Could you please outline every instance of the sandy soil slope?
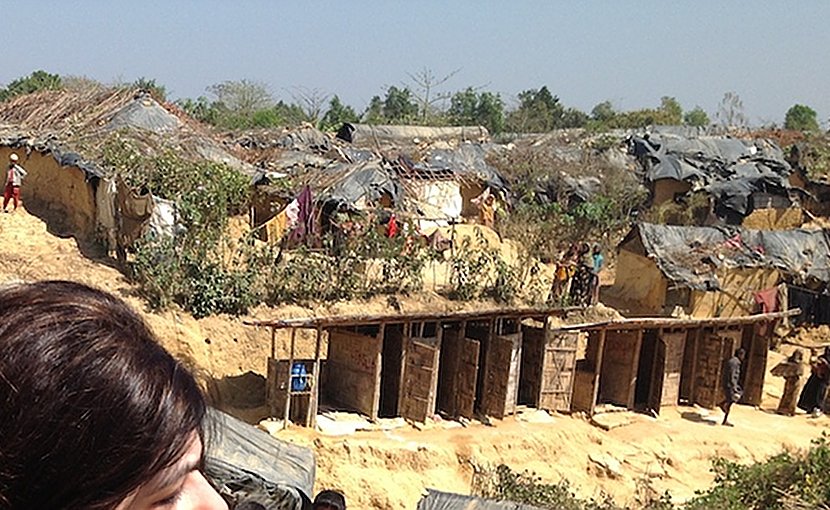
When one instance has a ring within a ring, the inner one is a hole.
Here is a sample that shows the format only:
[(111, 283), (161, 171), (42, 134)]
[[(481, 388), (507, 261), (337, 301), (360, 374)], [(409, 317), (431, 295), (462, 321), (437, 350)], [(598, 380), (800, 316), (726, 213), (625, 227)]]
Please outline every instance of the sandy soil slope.
[[(619, 502), (633, 505), (644, 489), (669, 490), (678, 498), (686, 498), (711, 484), (710, 459), (714, 454), (743, 462), (758, 461), (785, 448), (804, 448), (828, 426), (829, 418), (783, 417), (772, 414), (784, 381), (768, 376), (765, 402), (761, 409), (739, 406), (734, 410), (734, 429), (715, 425), (720, 415), (691, 408), (666, 408), (658, 419), (622, 412), (619, 419), (629, 423), (605, 432), (578, 416), (554, 415), (551, 423), (535, 423), (514, 418), (488, 426), (478, 423), (448, 429), (440, 423), (418, 430), (408, 426), (394, 430), (358, 432), (354, 435), (334, 437), (295, 427), (277, 432), (277, 436), (315, 449), (318, 461), (318, 488), (337, 487), (345, 490), (351, 508), (399, 509), (414, 508), (425, 486), (464, 493), (469, 491), (474, 467), (506, 463), (516, 470), (531, 470), (548, 482), (567, 478), (583, 496), (613, 495)], [(49, 232), (45, 223), (21, 210), (14, 214), (0, 214), (0, 282), (54, 278), (75, 280), (103, 288), (126, 299), (143, 314), (170, 351), (194, 365), (206, 377), (219, 378), (251, 370), (263, 374), (271, 343), (267, 332), (244, 326), (239, 318), (221, 316), (198, 320), (181, 311), (149, 312), (133, 286), (105, 257), (85, 249), (85, 256), (75, 241)], [(390, 310), (384, 298), (365, 303), (337, 303), (315, 309), (288, 305), (277, 310), (261, 307), (250, 315), (263, 318)], [(399, 302), (406, 310), (459, 308), (432, 294)], [(277, 350), (284, 351), (287, 338), (279, 337)], [(782, 357), (771, 353), (770, 367)], [(823, 333), (808, 339), (818, 341)]]

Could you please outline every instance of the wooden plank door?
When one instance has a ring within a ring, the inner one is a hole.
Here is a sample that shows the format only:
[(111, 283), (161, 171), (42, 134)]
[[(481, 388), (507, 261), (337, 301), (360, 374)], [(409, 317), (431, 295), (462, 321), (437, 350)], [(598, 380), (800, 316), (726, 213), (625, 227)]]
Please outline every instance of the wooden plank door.
[(455, 383), (455, 390), (456, 399), (455, 406), (457, 415), (469, 419), (473, 418), (476, 395), (476, 383), (479, 367), (480, 341), (470, 338), (462, 338), (458, 367)]
[(701, 338), (700, 344), (698, 345), (693, 402), (705, 408), (712, 408), (722, 400), (721, 377), (724, 354), (729, 352), (728, 340), (716, 333), (712, 333)]
[(520, 333), (505, 335), (493, 335), (486, 350), (485, 361), (485, 369), (481, 410), (486, 415), (501, 418), (509, 414), (515, 413), (518, 395), (518, 383), (520, 367), (521, 349), (521, 337)]
[(543, 365), (545, 361), (545, 328), (523, 325), (522, 330), (522, 349), (519, 391), (519, 403), (536, 407), (540, 407), (540, 400), (542, 388)]
[(326, 394), (329, 399), (365, 414), (375, 421), (378, 417), (380, 401), (380, 382), (382, 363), (382, 334), (373, 336), (343, 329), (332, 329), (329, 333), (326, 386)]
[(282, 418), (285, 413), (285, 404), (288, 397), (289, 387), (290, 367), (288, 361), (282, 361), (269, 357), (267, 363), (267, 375), (266, 400), (270, 417)]
[(746, 359), (742, 367), (742, 374), (744, 394), (741, 402), (753, 405), (760, 405), (763, 395), (763, 388), (769, 348), (769, 336), (772, 330), (772, 325), (756, 324), (744, 325), (744, 336), (743, 345), (747, 353)]
[(572, 398), (578, 338), (578, 333), (567, 333), (549, 334), (546, 340), (542, 368), (542, 381), (539, 402), (539, 408), (549, 410), (568, 412), (572, 410)]
[(438, 369), (440, 342), (440, 338), (413, 338), (409, 335), (405, 340), (405, 345), (403, 382), (399, 404), (399, 411), (402, 417), (415, 421), (423, 422), (435, 413), (438, 378)]
[(659, 406), (673, 406), (679, 404), (680, 394), (681, 374), (683, 370), (684, 354), (686, 345), (687, 331), (660, 332), (660, 345), (658, 345), (658, 352), (661, 356), (663, 361), (662, 372), (662, 391), (660, 395), (659, 402)]

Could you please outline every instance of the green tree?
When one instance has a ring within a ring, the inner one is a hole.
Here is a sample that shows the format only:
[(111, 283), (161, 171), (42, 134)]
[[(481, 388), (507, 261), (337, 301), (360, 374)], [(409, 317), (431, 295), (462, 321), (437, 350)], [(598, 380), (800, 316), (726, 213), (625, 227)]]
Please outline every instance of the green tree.
[(216, 125), (225, 128), (243, 128), (252, 126), (254, 114), (258, 111), (273, 107), (273, 99), (265, 85), (243, 79), (239, 81), (227, 81), (208, 87), (208, 91), (217, 98), (213, 105), (217, 109)]
[(363, 121), (369, 124), (382, 124), (386, 122), (383, 116), (383, 109), (384, 103), (380, 96), (375, 95), (371, 99), (367, 107), (362, 116)]
[(27, 94), (43, 90), (54, 90), (62, 88), (62, 81), (60, 76), (56, 74), (51, 74), (39, 69), (26, 77), (19, 78), (13, 81), (7, 86), (0, 90), (0, 101), (4, 101), (16, 96)]
[(196, 99), (186, 98), (178, 100), (174, 103), (191, 117), (201, 122), (215, 125), (218, 113), (216, 106), (206, 96), (201, 96)]
[(342, 124), (347, 122), (352, 123), (356, 122), (360, 119), (354, 110), (351, 106), (343, 104), (337, 95), (334, 95), (329, 102), (328, 110), (323, 117), (320, 123), (320, 128), (324, 130), (337, 130)]
[(817, 118), (817, 112), (808, 106), (800, 104), (795, 104), (786, 112), (784, 125), (786, 129), (810, 132), (815, 132), (819, 131), (819, 126)]
[(550, 93), (548, 87), (544, 86), (537, 90), (526, 90), (518, 94), (519, 104), (518, 108), (509, 114), (507, 120), (508, 130), (519, 132), (546, 132), (553, 129), (562, 128), (583, 127), (588, 120), (588, 116), (583, 112), (572, 108), (566, 109), (560, 102), (559, 98)]
[(156, 83), (155, 79), (148, 79), (144, 77), (141, 77), (132, 83), (131, 87), (148, 91), (155, 100), (162, 103), (167, 101), (167, 96), (166, 87)]
[(706, 112), (699, 106), (695, 106), (692, 110), (687, 111), (684, 115), (683, 120), (685, 125), (689, 126), (698, 127), (702, 127), (710, 125), (710, 120)]
[(519, 107), (508, 116), (508, 124), (511, 131), (522, 132), (546, 132), (555, 128), (555, 120), (563, 115), (564, 109), (557, 97), (551, 94), (547, 87), (544, 86), (537, 90), (530, 89), (518, 93)]
[(617, 114), (611, 102), (606, 100), (606, 101), (599, 103), (592, 108), (591, 115), (592, 120), (602, 123), (607, 123), (613, 120)]
[(419, 107), (415, 102), (412, 92), (407, 88), (398, 88), (394, 86), (390, 86), (387, 90), (382, 109), (382, 115), (386, 122), (397, 124), (402, 124), (411, 122), (417, 118), (419, 111)]
[(471, 86), (466, 89), (458, 92), (451, 97), (449, 109), (447, 113), (450, 122), (454, 125), (481, 125), (485, 127), (492, 133), (500, 133), (504, 127), (504, 106), (500, 95), (489, 92), (477, 93)]
[(683, 116), (683, 110), (676, 98), (668, 96), (663, 96), (661, 99), (661, 104), (658, 110), (661, 113), (659, 123), (666, 125), (678, 125), (682, 124)]

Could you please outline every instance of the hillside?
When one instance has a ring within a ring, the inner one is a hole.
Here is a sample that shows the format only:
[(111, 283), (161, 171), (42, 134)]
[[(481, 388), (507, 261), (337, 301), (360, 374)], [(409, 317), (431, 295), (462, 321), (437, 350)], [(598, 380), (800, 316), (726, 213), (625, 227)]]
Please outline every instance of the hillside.
[[(804, 448), (825, 430), (827, 418), (812, 419), (802, 415), (790, 419), (772, 413), (784, 381), (768, 376), (762, 409), (739, 406), (734, 412), (734, 430), (714, 425), (718, 417), (693, 408), (667, 408), (658, 419), (630, 413), (617, 413), (611, 418), (628, 424), (605, 432), (578, 416), (530, 414), (498, 422), (494, 428), (475, 422), (464, 429), (456, 424), (431, 424), (421, 431), (408, 426), (386, 431), (367, 431), (344, 437), (333, 437), (297, 427), (275, 433), (281, 438), (309, 446), (317, 453), (317, 488), (338, 487), (346, 492), (351, 506), (358, 508), (392, 509), (413, 508), (424, 487), (468, 493), (475, 466), (491, 466), (506, 462), (515, 470), (531, 470), (547, 481), (569, 480), (581, 495), (595, 498), (604, 492), (631, 506), (648, 490), (669, 491), (677, 498), (686, 498), (711, 484), (710, 459), (716, 455), (745, 463), (760, 460), (783, 449)], [(204, 379), (218, 379), (251, 371), (262, 374), (270, 343), (267, 333), (243, 325), (241, 319), (221, 316), (197, 320), (179, 311), (151, 312), (137, 295), (136, 288), (99, 253), (48, 230), (46, 223), (22, 210), (0, 216), (0, 244), (5, 264), (0, 265), (0, 282), (54, 278), (74, 280), (103, 288), (124, 298), (146, 318), (169, 350), (195, 367)], [(258, 308), (252, 317), (285, 317), (372, 310), (381, 311), (389, 306), (384, 299), (363, 303), (340, 303), (314, 309), (293, 306), (275, 309)], [(458, 307), (436, 296), (404, 299), (400, 304), (409, 309)], [(771, 353), (770, 367), (781, 358), (781, 354)], [(285, 348), (282, 337), (277, 349)]]

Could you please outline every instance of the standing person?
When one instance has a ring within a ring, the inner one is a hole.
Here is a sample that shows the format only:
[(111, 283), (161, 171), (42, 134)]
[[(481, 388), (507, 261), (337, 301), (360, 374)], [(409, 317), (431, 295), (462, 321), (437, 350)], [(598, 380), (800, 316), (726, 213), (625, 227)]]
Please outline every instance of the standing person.
[(602, 254), (600, 245), (598, 243), (593, 245), (592, 256), (593, 267), (592, 270), (593, 276), (591, 284), (591, 298), (592, 304), (597, 304), (599, 301), (600, 279), (600, 272), (604, 263), (604, 258)]
[(725, 413), (722, 424), (726, 426), (734, 426), (728, 420), (729, 413), (733, 404), (739, 401), (742, 396), (742, 390), (739, 383), (742, 363), (745, 357), (745, 351), (742, 347), (735, 351), (735, 355), (724, 362), (722, 374), (722, 386), (724, 394), (724, 400), (718, 405)]
[(803, 355), (801, 350), (796, 349), (787, 360), (783, 361), (777, 365), (771, 370), (771, 375), (785, 378), (785, 385), (782, 396), (776, 411), (777, 413), (788, 416), (793, 416), (795, 412), (799, 382), (804, 370), (802, 363)]
[(19, 159), (16, 153), (12, 153), (9, 158), (9, 163), (6, 175), (4, 191), (3, 208), (4, 213), (8, 212), (7, 207), (10, 199), (13, 199), (14, 210), (17, 210), (20, 199), (20, 187), (24, 178), (26, 177), (27, 173), (23, 167), (18, 164)]
[(194, 377), (162, 347), (144, 322), (121, 299), (78, 283), (50, 281), (8, 286), (0, 289), (0, 477), (0, 510), (227, 510), (227, 506), (200, 471), (204, 459), (202, 423), (206, 412), (206, 404)]
[(344, 495), (340, 492), (335, 490), (324, 490), (317, 494), (312, 505), (312, 510), (346, 510), (346, 503)]
[(798, 408), (813, 414), (815, 417), (820, 416), (823, 412), (823, 402), (830, 378), (830, 347), (827, 347), (822, 355), (819, 356), (811, 365), (811, 374), (802, 390), (801, 394), (798, 401)]

